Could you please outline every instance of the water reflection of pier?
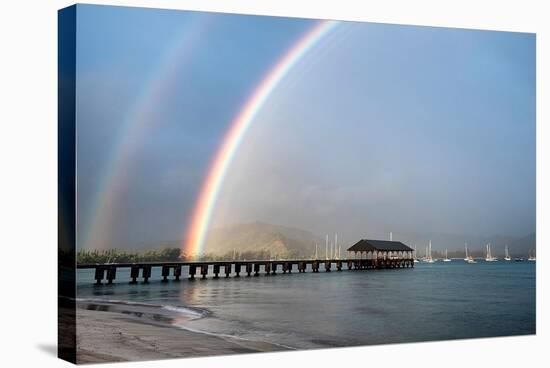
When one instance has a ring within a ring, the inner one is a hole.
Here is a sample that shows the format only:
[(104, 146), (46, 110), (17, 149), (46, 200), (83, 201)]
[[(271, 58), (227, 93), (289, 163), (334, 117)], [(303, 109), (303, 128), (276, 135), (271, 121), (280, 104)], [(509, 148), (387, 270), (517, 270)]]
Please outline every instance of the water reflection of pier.
[(92, 264), (78, 264), (77, 269), (95, 269), (94, 278), (97, 284), (102, 284), (105, 279), (110, 284), (116, 279), (117, 269), (130, 268), (130, 283), (137, 283), (139, 278), (146, 283), (151, 277), (153, 268), (161, 268), (162, 281), (167, 281), (171, 275), (174, 281), (179, 281), (185, 266), (190, 280), (194, 280), (197, 275), (203, 279), (212, 274), (214, 279), (218, 279), (220, 275), (225, 277), (258, 276), (263, 273), (268, 277), (280, 273), (290, 275), (294, 269), (301, 273), (310, 272), (317, 273), (321, 270), (325, 272), (348, 270), (386, 269), (414, 268), (413, 250), (401, 242), (370, 240), (362, 240), (348, 249), (348, 259), (324, 259), (266, 260), (247, 260), (182, 262), (154, 262), (132, 263)]

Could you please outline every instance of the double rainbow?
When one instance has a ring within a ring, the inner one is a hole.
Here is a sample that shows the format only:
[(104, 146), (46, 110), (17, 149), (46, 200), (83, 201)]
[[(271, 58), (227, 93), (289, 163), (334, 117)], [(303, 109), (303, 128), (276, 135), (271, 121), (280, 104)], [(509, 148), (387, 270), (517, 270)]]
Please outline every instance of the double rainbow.
[(90, 219), (81, 236), (79, 247), (101, 249), (107, 249), (112, 247), (112, 225), (117, 214), (117, 206), (119, 202), (119, 197), (126, 191), (129, 180), (128, 175), (131, 168), (131, 157), (134, 152), (139, 149), (141, 143), (155, 123), (151, 116), (156, 104), (163, 99), (166, 85), (175, 78), (177, 72), (187, 63), (191, 61), (192, 50), (201, 43), (201, 38), (210, 26), (215, 17), (198, 13), (190, 15), (190, 20), (184, 24), (174, 37), (175, 42), (171, 43), (160, 57), (157, 67), (152, 70), (135, 99), (123, 118), (119, 133), (120, 141), (115, 145), (99, 180), (90, 211)]
[(195, 206), (187, 232), (183, 237), (182, 250), (187, 254), (193, 256), (198, 255), (202, 252), (210, 223), (220, 190), (229, 167), (248, 129), (271, 94), (300, 59), (305, 55), (328, 33), (339, 23), (334, 21), (319, 21), (298, 40), (279, 60), (257, 86), (230, 125), (230, 129), (225, 136), (223, 141), (212, 162)]

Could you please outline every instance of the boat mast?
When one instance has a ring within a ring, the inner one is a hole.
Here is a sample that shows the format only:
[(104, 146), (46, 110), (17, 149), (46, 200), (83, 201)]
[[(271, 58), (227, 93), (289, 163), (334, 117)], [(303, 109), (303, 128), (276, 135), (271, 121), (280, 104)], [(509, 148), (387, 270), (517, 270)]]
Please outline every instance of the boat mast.
[(328, 260), (328, 233), (326, 236), (326, 246), (325, 255), (325, 259)]
[(315, 243), (315, 252), (314, 259), (317, 260), (318, 258), (318, 245), (319, 244)]

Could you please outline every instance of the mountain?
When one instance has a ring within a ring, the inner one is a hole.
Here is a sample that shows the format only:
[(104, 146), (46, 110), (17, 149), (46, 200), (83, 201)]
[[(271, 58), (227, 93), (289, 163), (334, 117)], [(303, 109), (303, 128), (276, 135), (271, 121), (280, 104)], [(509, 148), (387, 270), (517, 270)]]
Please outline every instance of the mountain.
[[(325, 254), (325, 238), (308, 231), (296, 228), (260, 222), (254, 222), (214, 229), (209, 232), (205, 245), (203, 253), (214, 254), (218, 256), (227, 255), (232, 256), (233, 250), (241, 254), (248, 252), (261, 257), (279, 256), (284, 257), (311, 257), (315, 251), (315, 244), (318, 243), (318, 256), (324, 258)], [(467, 242), (470, 254), (477, 256), (485, 256), (485, 245), (490, 242), (492, 246), (492, 254), (498, 257), (504, 257), (504, 248), (507, 244), (512, 257), (527, 257), (529, 251), (535, 248), (536, 236), (534, 232), (528, 235), (515, 237), (498, 235), (488, 236), (470, 236), (442, 233), (409, 233), (393, 232), (393, 240), (401, 241), (413, 248), (417, 246), (418, 256), (423, 256), (429, 240), (431, 240), (434, 256), (441, 256), (446, 248), (450, 257), (464, 257), (464, 243)], [(141, 246), (132, 248), (137, 250), (154, 249), (169, 247), (181, 247), (181, 241), (166, 241), (158, 244), (145, 244)], [(344, 233), (347, 239), (352, 239), (352, 242), (340, 243), (342, 250), (341, 256), (345, 257), (345, 249), (362, 238), (380, 239), (382, 237), (368, 234), (354, 237)]]
[[(310, 232), (295, 228), (258, 222), (242, 224), (229, 227), (219, 228), (210, 231), (205, 246), (205, 253), (209, 253), (224, 254), (235, 251), (239, 253), (250, 252), (259, 252), (263, 251), (269, 254), (278, 255), (287, 255), (291, 254), (299, 256), (312, 256), (315, 250), (315, 243), (320, 244), (325, 242), (322, 239)], [(318, 252), (321, 253), (320, 247)]]
[[(318, 255), (324, 257), (325, 251), (325, 238), (301, 229), (259, 222), (254, 222), (215, 229), (210, 232), (205, 245), (205, 253), (226, 254), (235, 251), (240, 253), (247, 252), (263, 252), (269, 255), (292, 255), (310, 257), (315, 253), (315, 244), (318, 243)], [(532, 233), (528, 235), (518, 237), (497, 235), (489, 236), (468, 236), (452, 234), (434, 233), (414, 233), (404, 234), (394, 233), (393, 240), (402, 241), (413, 248), (417, 244), (418, 254), (423, 256), (425, 247), (431, 239), (434, 253), (443, 254), (445, 249), (449, 249), (449, 256), (461, 258), (464, 254), (464, 243), (467, 242), (470, 253), (476, 256), (484, 256), (485, 245), (490, 242), (492, 246), (493, 254), (499, 257), (504, 257), (504, 246), (508, 245), (511, 256), (526, 257), (531, 249), (535, 248), (536, 233)], [(345, 249), (352, 244), (342, 244), (342, 256), (345, 256)], [(356, 238), (369, 238), (369, 235)]]

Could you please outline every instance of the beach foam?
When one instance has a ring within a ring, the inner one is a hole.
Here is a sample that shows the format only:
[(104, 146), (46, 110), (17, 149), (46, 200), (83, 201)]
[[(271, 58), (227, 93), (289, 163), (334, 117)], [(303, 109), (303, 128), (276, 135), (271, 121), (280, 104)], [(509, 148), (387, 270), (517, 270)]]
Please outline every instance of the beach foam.
[(147, 308), (161, 309), (181, 315), (188, 317), (193, 317), (193, 319), (203, 318), (209, 315), (210, 313), (208, 310), (196, 308), (189, 307), (168, 305), (129, 301), (124, 300), (106, 299), (84, 298), (77, 298), (76, 301), (80, 303), (101, 304), (106, 304), (131, 306)]

